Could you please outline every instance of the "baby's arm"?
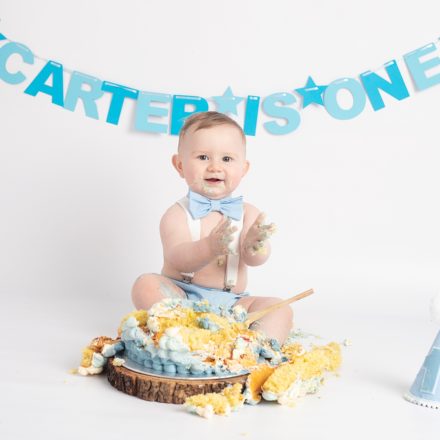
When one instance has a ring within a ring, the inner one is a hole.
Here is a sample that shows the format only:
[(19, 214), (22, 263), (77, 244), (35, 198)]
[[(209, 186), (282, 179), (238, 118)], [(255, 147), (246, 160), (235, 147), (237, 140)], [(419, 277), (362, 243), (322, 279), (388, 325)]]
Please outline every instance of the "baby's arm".
[(210, 234), (206, 237), (193, 242), (190, 236), (185, 213), (179, 205), (174, 205), (163, 215), (160, 225), (161, 240), (163, 245), (164, 257), (174, 268), (180, 272), (196, 272), (208, 264), (215, 258), (220, 255), (224, 255), (228, 254), (228, 245), (233, 239), (232, 235), (236, 228), (231, 226), (230, 222), (227, 218), (223, 218), (213, 229)]
[(247, 204), (246, 214), (251, 225), (245, 232), (241, 247), (241, 255), (245, 263), (249, 266), (257, 266), (263, 264), (269, 258), (271, 249), (268, 239), (275, 232), (276, 228), (275, 224), (265, 224), (265, 214), (258, 211), (258, 209), (251, 205)]

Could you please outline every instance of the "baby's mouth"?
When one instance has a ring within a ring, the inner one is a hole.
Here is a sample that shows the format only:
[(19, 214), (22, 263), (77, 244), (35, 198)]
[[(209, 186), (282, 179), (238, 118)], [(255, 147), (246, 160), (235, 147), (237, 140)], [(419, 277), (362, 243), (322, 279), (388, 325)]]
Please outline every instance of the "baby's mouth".
[(207, 182), (211, 184), (215, 184), (223, 182), (223, 180), (222, 179), (214, 178), (209, 178), (207, 179), (203, 179)]

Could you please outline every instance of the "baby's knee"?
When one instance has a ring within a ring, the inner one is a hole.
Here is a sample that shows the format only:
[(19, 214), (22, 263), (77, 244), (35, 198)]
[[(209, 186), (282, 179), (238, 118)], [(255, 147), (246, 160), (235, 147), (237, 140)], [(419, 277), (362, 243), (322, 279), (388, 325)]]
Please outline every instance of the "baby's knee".
[[(293, 311), (290, 305), (284, 305), (277, 310), (279, 316), (287, 320), (292, 321), (293, 317)], [(284, 299), (276, 297), (268, 297), (266, 298), (268, 306), (282, 302)]]
[(141, 289), (152, 285), (157, 284), (157, 278), (160, 277), (156, 274), (148, 273), (146, 273), (141, 275), (136, 279), (132, 289), (133, 291)]
[(132, 288), (131, 294), (134, 305), (138, 308), (144, 307), (146, 299), (148, 298), (148, 296), (154, 295), (157, 290), (159, 284), (158, 275), (156, 274), (141, 274), (136, 280)]
[(136, 308), (141, 309), (149, 309), (154, 304), (166, 298), (186, 298), (186, 296), (182, 289), (173, 284), (170, 280), (163, 276), (158, 274), (143, 274), (137, 278), (132, 289), (132, 301)]

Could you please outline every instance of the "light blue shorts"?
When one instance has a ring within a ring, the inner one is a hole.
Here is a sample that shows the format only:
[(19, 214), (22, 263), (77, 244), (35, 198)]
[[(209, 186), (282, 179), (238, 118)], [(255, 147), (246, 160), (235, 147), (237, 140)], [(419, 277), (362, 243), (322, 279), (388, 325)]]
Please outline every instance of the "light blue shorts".
[(250, 295), (248, 292), (237, 294), (225, 291), (219, 289), (206, 287), (191, 283), (186, 283), (169, 277), (170, 280), (184, 291), (187, 297), (187, 299), (195, 301), (208, 300), (212, 307), (215, 313), (219, 313), (221, 308), (228, 310), (232, 308), (239, 299)]

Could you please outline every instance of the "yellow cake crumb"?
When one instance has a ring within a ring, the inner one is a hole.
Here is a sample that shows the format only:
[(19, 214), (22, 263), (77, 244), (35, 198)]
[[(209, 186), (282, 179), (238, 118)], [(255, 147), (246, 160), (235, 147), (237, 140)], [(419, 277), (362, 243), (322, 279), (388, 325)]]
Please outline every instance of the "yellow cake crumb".
[(118, 329), (118, 335), (120, 336), (122, 332), (122, 327), (125, 322), (131, 317), (133, 317), (139, 322), (139, 326), (143, 327), (146, 325), (148, 318), (148, 312), (145, 310), (136, 310), (124, 316), (121, 321), (120, 325)]
[[(223, 395), (219, 393), (209, 393), (207, 394), (201, 394), (189, 397), (185, 401), (185, 406), (190, 407), (195, 407), (196, 409), (200, 409), (208, 407), (212, 407), (213, 414), (224, 415), (228, 415), (231, 409), (227, 398)], [(199, 411), (197, 413), (202, 416)]]
[(93, 357), (94, 353), (101, 353), (103, 347), (107, 344), (113, 344), (118, 340), (105, 336), (101, 336), (95, 338), (91, 341), (89, 345), (82, 350), (82, 357), (80, 367), (84, 368), (88, 368), (92, 366)]
[(243, 386), (239, 383), (237, 383), (233, 385), (233, 386), (225, 388), (222, 392), (223, 394), (227, 399), (232, 408), (235, 409), (242, 405), (244, 401), (244, 398), (242, 394), (241, 394)]
[(304, 347), (299, 343), (292, 343), (294, 344), (284, 345), (281, 350), (283, 354), (289, 359), (291, 359), (295, 357), (303, 355), (305, 351)]
[(121, 366), (125, 364), (125, 360), (122, 358), (115, 357), (112, 362), (113, 365), (116, 366)]
[(85, 367), (86, 368), (91, 366), (92, 364), (92, 358), (95, 351), (88, 347), (87, 347), (82, 350), (82, 354), (81, 367)]
[(238, 383), (224, 389), (219, 393), (214, 393), (200, 394), (189, 397), (185, 400), (184, 406), (193, 412), (203, 417), (210, 418), (213, 414), (222, 415), (228, 415), (231, 411), (235, 410), (243, 404), (244, 398), (241, 393), (242, 385)]

